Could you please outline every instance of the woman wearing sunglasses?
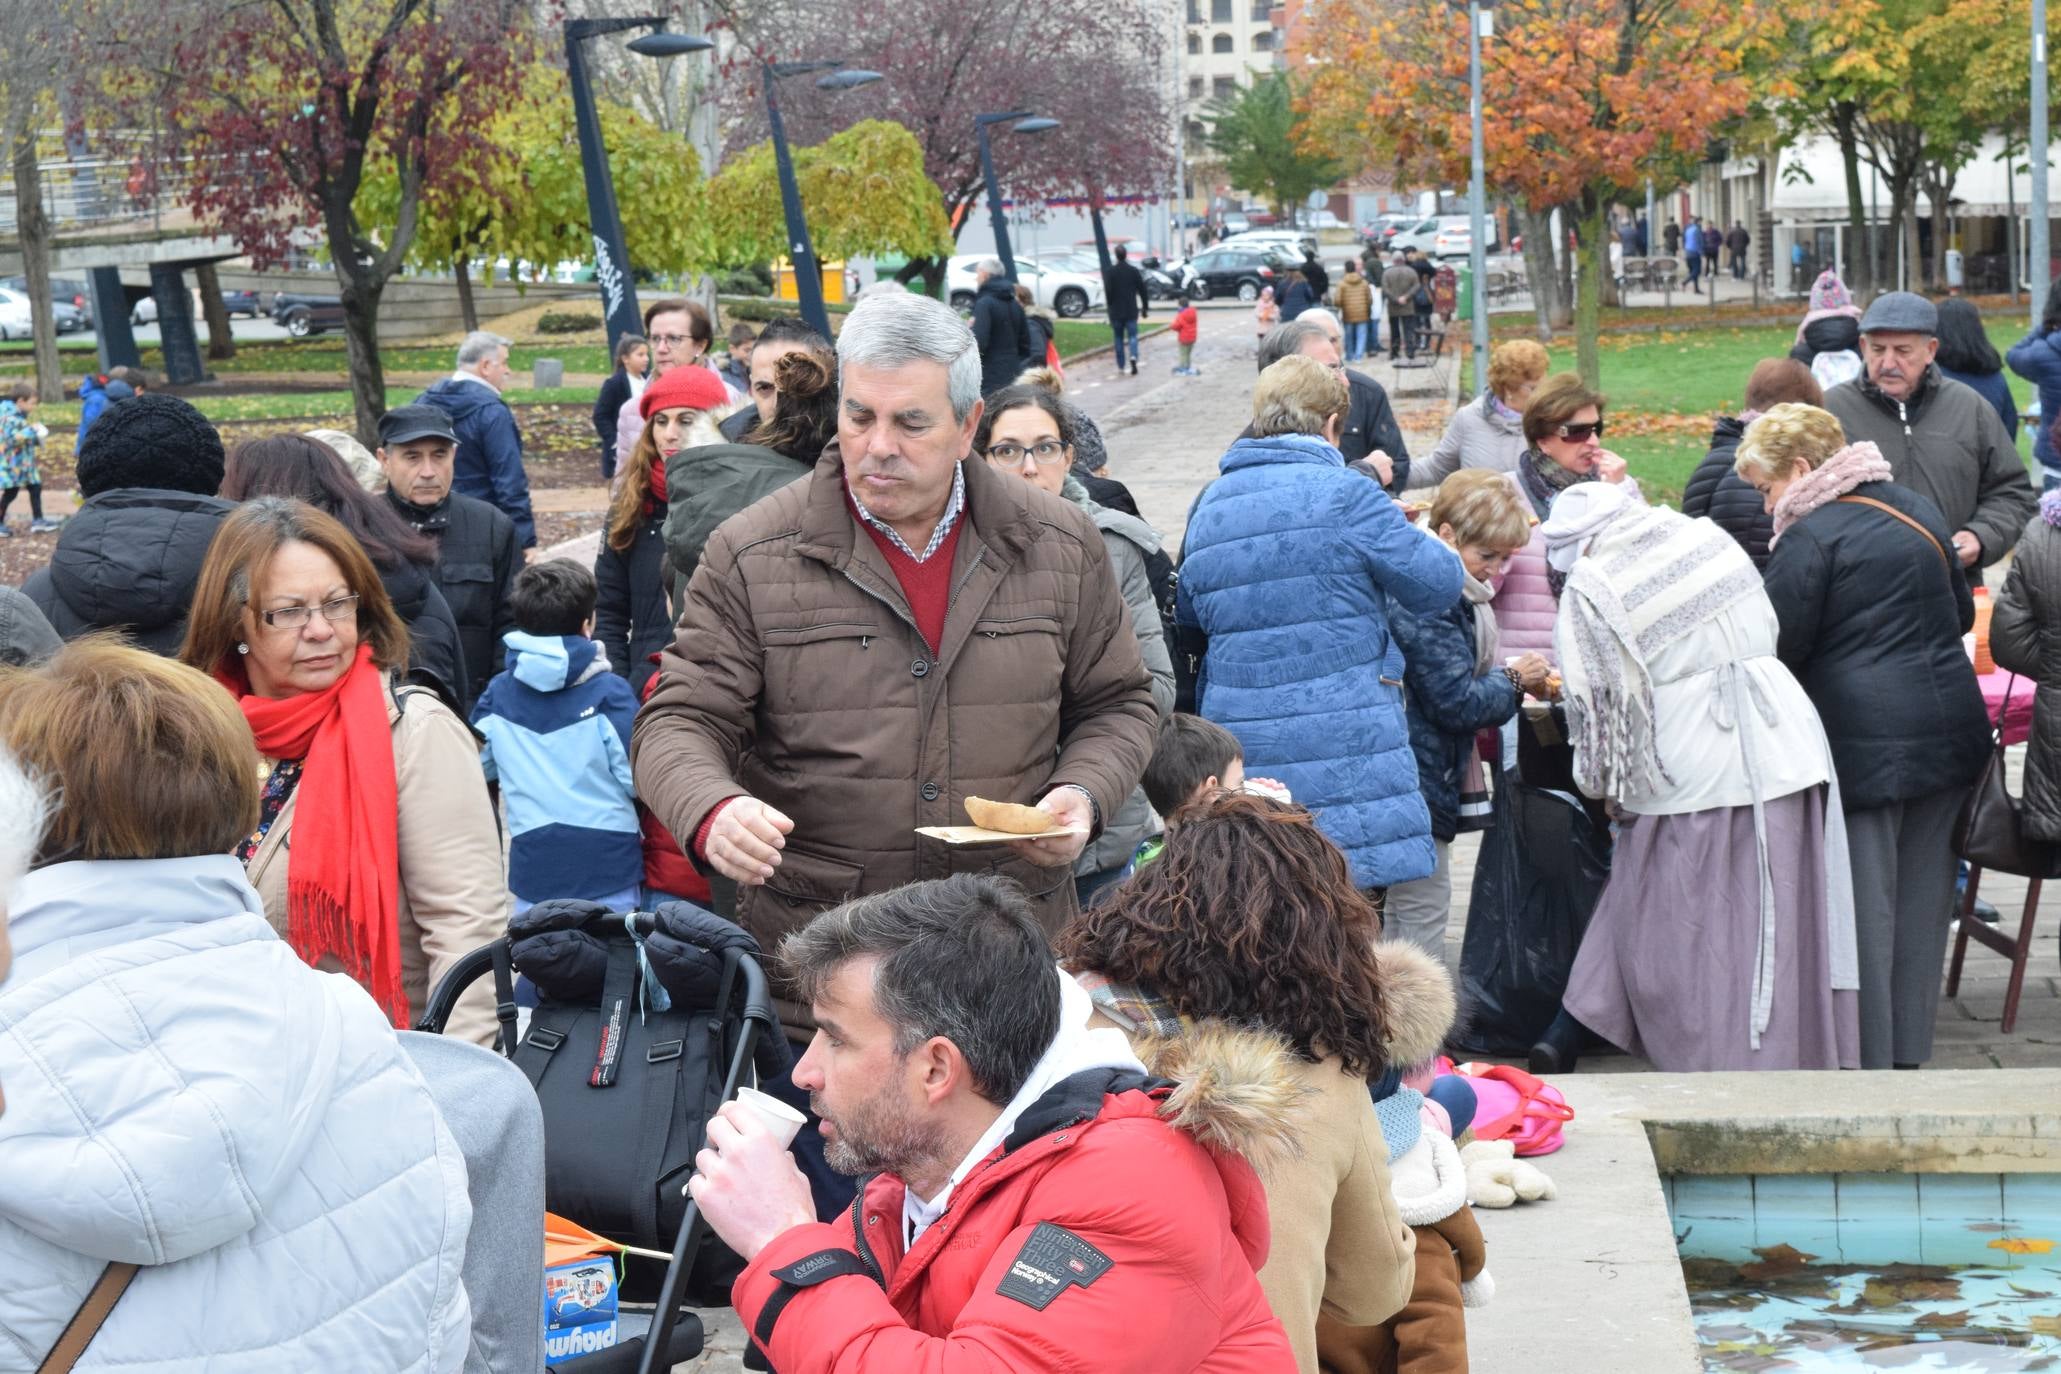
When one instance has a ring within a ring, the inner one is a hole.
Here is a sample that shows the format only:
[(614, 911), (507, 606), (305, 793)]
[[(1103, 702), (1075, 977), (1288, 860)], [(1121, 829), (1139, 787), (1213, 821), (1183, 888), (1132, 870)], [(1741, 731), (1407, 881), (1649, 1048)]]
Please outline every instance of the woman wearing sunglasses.
[[(411, 1026), (435, 983), (459, 957), (501, 935), (510, 904), (496, 822), (472, 733), (433, 691), (400, 685), (395, 676), (407, 663), (410, 639), (363, 547), (338, 520), (299, 500), (265, 497), (246, 502), (222, 522), (200, 572), (180, 659), (214, 678), (236, 698), (260, 752), (258, 825), (235, 849), (271, 923), (310, 966), (345, 973), (363, 985), (396, 1027)], [(459, 1003), (450, 1032), (488, 1044), (494, 1029), (491, 989), (483, 979)]]
[[(1162, 719), (1173, 708), (1175, 689), (1171, 654), (1147, 569), (1147, 559), (1162, 548), (1158, 534), (1140, 518), (1096, 504), (1073, 471), (1075, 423), (1071, 408), (1042, 386), (1020, 383), (990, 394), (973, 446), (996, 472), (1017, 475), (1040, 489), (1083, 508), (1101, 532), (1110, 563), (1123, 596)], [(1084, 909), (1097, 893), (1128, 875), (1135, 850), (1151, 829), (1152, 813), (1141, 789), (1135, 789), (1098, 837), (1084, 850), (1075, 867), (1077, 900)]]

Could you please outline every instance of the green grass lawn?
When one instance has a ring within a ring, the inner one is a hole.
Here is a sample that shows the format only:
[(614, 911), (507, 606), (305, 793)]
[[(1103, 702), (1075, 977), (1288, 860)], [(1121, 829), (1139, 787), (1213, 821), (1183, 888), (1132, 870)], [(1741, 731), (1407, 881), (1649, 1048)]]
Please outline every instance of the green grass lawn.
[[(1112, 330), (1106, 318), (1096, 317), (1077, 320), (1059, 320), (1055, 332), (1055, 342), (1062, 358), (1069, 358), (1094, 349), (1109, 347), (1113, 344)], [(1140, 339), (1164, 331), (1167, 325), (1153, 321), (1145, 321), (1140, 324)]]
[[(310, 428), (322, 427), (322, 422), (350, 420), (354, 412), (350, 390), (340, 382), (334, 390), (227, 396), (194, 395), (187, 399), (208, 419), (217, 423), (283, 419), (307, 419)], [(503, 394), (511, 405), (544, 404), (593, 404), (594, 390), (588, 387), (564, 387), (548, 389), (512, 389)], [(43, 422), (58, 426), (76, 426), (80, 405), (75, 401), (61, 404), (38, 405), (36, 414)], [(413, 402), (420, 389), (415, 387), (389, 388), (385, 396), (389, 408)]]

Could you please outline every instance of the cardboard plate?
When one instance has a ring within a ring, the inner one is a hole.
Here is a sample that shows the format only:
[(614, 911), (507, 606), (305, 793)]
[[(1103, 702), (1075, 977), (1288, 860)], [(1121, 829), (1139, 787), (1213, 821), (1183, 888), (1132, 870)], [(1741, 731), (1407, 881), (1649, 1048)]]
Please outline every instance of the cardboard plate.
[(916, 833), (956, 846), (976, 846), (993, 845), (1028, 839), (1055, 838), (1083, 834), (1083, 830), (1073, 827), (1057, 827), (1032, 835), (999, 831), (973, 825), (916, 827)]

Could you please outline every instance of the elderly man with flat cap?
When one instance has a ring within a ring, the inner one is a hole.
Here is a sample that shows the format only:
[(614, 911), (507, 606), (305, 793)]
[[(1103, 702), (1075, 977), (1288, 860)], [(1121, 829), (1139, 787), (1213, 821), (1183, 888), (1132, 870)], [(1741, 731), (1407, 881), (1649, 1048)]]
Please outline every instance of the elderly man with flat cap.
[(1912, 292), (1889, 292), (1877, 298), (1861, 320), (1864, 374), (1827, 392), (1824, 407), (1838, 417), (1850, 442), (1872, 441), (1890, 463), (1895, 481), (1927, 495), (1946, 517), (1959, 561), (1971, 581), (1980, 581), (1980, 569), (2011, 551), (2036, 509), (2037, 497), (2024, 463), (1992, 406), (1969, 386), (1943, 376), (1933, 360), (1937, 352), (1937, 310), (1930, 301)]

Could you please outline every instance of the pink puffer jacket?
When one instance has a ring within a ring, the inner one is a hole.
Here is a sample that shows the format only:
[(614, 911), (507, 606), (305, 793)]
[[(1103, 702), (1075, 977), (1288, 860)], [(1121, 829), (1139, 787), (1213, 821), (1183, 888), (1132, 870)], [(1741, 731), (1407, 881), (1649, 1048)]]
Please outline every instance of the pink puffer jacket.
[[(1529, 543), (1513, 554), (1490, 606), (1498, 626), (1499, 655), (1506, 659), (1536, 650), (1551, 660), (1554, 651), (1553, 636), (1557, 606), (1548, 577), (1545, 541), (1539, 525), (1533, 526)], [(1528, 510), (1531, 506), (1514, 472), (1509, 478)]]

